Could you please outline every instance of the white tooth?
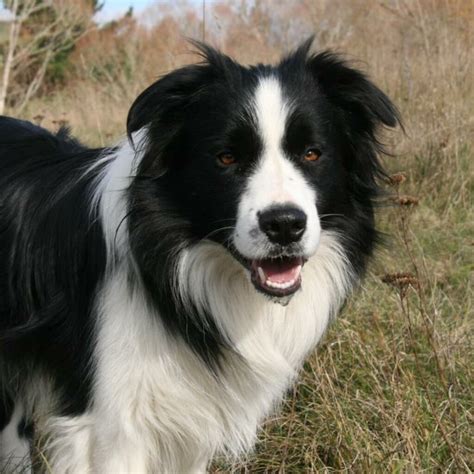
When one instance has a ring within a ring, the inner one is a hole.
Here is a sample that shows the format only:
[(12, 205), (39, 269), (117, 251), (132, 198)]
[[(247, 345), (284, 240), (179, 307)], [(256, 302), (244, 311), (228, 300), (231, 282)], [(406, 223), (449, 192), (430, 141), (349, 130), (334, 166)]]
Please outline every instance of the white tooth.
[(292, 280), (287, 282), (281, 283), (270, 280), (272, 279), (267, 279), (261, 267), (258, 267), (258, 273), (260, 277), (262, 283), (269, 287), (280, 289), (286, 289), (291, 287), (295, 285), (299, 278), (302, 267), (302, 265), (298, 265), (295, 272), (297, 276)]
[(265, 284), (266, 282), (266, 277), (264, 272), (262, 268), (260, 267), (257, 268), (258, 274), (259, 276), (262, 284)]
[(294, 279), (290, 281), (285, 283), (283, 283), (275, 282), (269, 279), (268, 279), (264, 282), (267, 286), (280, 289), (286, 289), (291, 287), (296, 283), (297, 279), (297, 278)]

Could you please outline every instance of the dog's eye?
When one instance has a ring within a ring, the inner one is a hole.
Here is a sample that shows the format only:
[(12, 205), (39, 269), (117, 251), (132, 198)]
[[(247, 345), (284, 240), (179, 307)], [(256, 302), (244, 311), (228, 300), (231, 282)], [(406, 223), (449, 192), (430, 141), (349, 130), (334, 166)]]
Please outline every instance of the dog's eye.
[(321, 157), (322, 153), (319, 149), (315, 148), (311, 148), (307, 150), (304, 155), (304, 160), (307, 161), (312, 162), (316, 161)]
[(222, 153), (217, 156), (218, 163), (222, 166), (229, 166), (235, 164), (237, 160), (236, 160), (235, 156), (230, 153), (226, 152)]

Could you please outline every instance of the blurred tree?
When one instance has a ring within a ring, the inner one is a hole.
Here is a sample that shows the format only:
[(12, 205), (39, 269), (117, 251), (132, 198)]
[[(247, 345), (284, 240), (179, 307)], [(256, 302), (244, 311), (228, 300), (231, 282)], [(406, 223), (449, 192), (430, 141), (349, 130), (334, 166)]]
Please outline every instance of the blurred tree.
[(8, 40), (2, 46), (1, 51), (3, 58), (2, 64), (3, 68), (0, 85), (0, 114), (4, 113), (6, 104), (16, 107), (17, 112), (21, 112), (28, 102), (40, 89), (47, 78), (53, 81), (59, 79), (63, 76), (69, 55), (78, 39), (83, 36), (94, 27), (93, 15), (102, 8), (102, 4), (95, 0), (3, 0), (4, 7), (11, 12)]

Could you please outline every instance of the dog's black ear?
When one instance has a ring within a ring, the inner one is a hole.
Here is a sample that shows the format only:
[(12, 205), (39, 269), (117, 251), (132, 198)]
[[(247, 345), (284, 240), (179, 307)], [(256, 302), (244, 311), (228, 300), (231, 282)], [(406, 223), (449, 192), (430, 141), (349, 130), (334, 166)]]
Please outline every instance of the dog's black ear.
[(166, 130), (171, 130), (183, 117), (189, 104), (196, 100), (205, 89), (209, 89), (216, 80), (224, 80), (231, 68), (239, 67), (232, 59), (206, 44), (190, 40), (203, 60), (201, 63), (180, 68), (164, 76), (141, 93), (133, 103), (127, 118), (127, 132), (130, 139), (134, 132), (151, 125), (156, 126), (164, 125)]
[(399, 112), (387, 96), (376, 86), (372, 83), (364, 73), (350, 66), (347, 62), (337, 55), (327, 51), (313, 56), (309, 56), (307, 64), (320, 87), (332, 102), (338, 105), (352, 116), (365, 119), (365, 123), (359, 124), (373, 131), (379, 125), (394, 127), (401, 122)]
[(130, 108), (127, 119), (127, 132), (130, 138), (132, 133), (137, 131), (156, 122), (161, 122), (166, 116), (166, 120), (170, 125), (184, 113), (187, 103), (192, 100), (194, 95), (198, 93), (200, 85), (207, 83), (211, 80), (211, 71), (202, 65), (192, 65), (174, 71), (164, 76), (146, 89), (139, 95)]
[(309, 71), (316, 82), (318, 87), (333, 103), (348, 113), (349, 117), (356, 117), (361, 130), (373, 132), (379, 124), (391, 127), (401, 124), (400, 113), (390, 100), (378, 87), (374, 85), (366, 75), (351, 65), (338, 54), (327, 51), (317, 54), (311, 54), (311, 48), (314, 37), (310, 37), (294, 52), (285, 59), (282, 64), (288, 68), (295, 70), (302, 67)]

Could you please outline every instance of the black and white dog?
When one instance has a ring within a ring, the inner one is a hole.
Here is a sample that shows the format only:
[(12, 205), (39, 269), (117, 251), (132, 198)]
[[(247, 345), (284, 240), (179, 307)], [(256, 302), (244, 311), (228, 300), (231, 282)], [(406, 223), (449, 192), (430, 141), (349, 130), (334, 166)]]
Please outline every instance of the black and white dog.
[(204, 62), (176, 70), (154, 83), (137, 98), (128, 115), (128, 138), (114, 148), (87, 149), (62, 130), (55, 135), (31, 123), (4, 117), (0, 124), (0, 458), (28, 456), (32, 443), (39, 443), (53, 473), (203, 473), (215, 454), (238, 456), (254, 444), (258, 426), (279, 402), (352, 288), (362, 274), (376, 242), (373, 203), (383, 171), (376, 155), (383, 150), (375, 135), (382, 125), (393, 127), (400, 121), (396, 110), (387, 97), (362, 74), (331, 53), (310, 54), (310, 40), (275, 66), (244, 67), (208, 46), (199, 45)]

